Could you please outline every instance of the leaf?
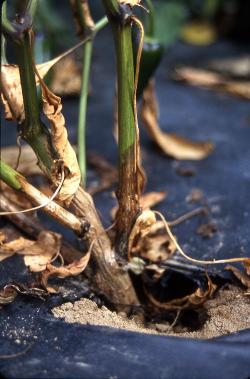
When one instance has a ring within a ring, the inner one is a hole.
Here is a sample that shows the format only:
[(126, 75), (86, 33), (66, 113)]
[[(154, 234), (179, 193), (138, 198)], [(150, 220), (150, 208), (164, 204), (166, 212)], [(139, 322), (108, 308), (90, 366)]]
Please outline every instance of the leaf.
[(163, 132), (160, 128), (158, 122), (158, 105), (155, 93), (154, 85), (154, 81), (151, 81), (146, 89), (144, 90), (143, 95), (142, 110), (141, 114), (144, 125), (149, 134), (151, 138), (161, 149), (165, 154), (179, 160), (199, 160), (207, 157), (209, 153), (213, 150), (213, 144), (210, 142), (193, 142), (185, 138), (176, 135)]
[(5, 259), (10, 257), (16, 253), (22, 254), (23, 250), (26, 248), (31, 248), (35, 243), (35, 241), (32, 241), (22, 237), (20, 237), (12, 241), (4, 243), (2, 241), (0, 244), (0, 262), (4, 260)]
[(162, 262), (167, 260), (173, 255), (176, 250), (174, 243), (170, 240), (168, 235), (165, 232), (164, 225), (161, 221), (157, 221), (151, 224), (147, 230), (144, 230), (143, 233), (139, 232), (135, 236), (133, 241), (131, 244), (131, 255), (136, 255), (148, 260), (152, 262)]
[[(53, 144), (59, 156), (59, 158), (63, 163), (64, 168), (68, 171), (57, 199), (65, 202), (67, 206), (69, 205), (80, 184), (81, 176), (76, 154), (68, 139), (68, 134), (65, 125), (65, 120), (62, 111), (62, 107), (61, 98), (57, 96), (50, 91), (40, 77), (39, 79), (41, 84), (42, 90), (43, 110), (45, 115), (50, 122), (51, 134)], [(59, 185), (58, 177), (58, 173), (52, 173), (52, 180), (54, 184)]]
[(56, 291), (54, 288), (49, 286), (48, 283), (49, 278), (53, 277), (64, 278), (68, 277), (69, 276), (74, 276), (78, 275), (83, 272), (87, 265), (89, 261), (91, 255), (91, 251), (88, 251), (83, 257), (78, 260), (77, 260), (66, 266), (63, 266), (57, 267), (51, 264), (48, 264), (45, 271), (42, 274), (41, 279), (41, 283), (46, 290), (51, 293), (55, 293)]
[(141, 196), (140, 201), (140, 205), (143, 210), (154, 207), (156, 205), (162, 201), (166, 198), (167, 194), (165, 191), (160, 191), (162, 192), (149, 192)]
[(24, 109), (22, 91), (18, 66), (14, 65), (7, 65), (5, 64), (1, 66), (1, 97), (4, 107), (5, 117), (8, 121), (14, 119), (21, 123), (24, 119)]
[(250, 260), (249, 258), (249, 263), (245, 263), (246, 273), (243, 272), (236, 267), (231, 265), (227, 265), (224, 269), (228, 270), (232, 271), (234, 275), (241, 283), (244, 286), (249, 290), (250, 290)]
[(140, 4), (141, 0), (119, 0), (117, 1), (121, 4), (125, 4), (128, 5), (132, 7), (137, 6)]
[(24, 262), (31, 272), (39, 272), (45, 270), (47, 264), (51, 261), (53, 257), (57, 255), (60, 249), (61, 245), (61, 236), (56, 233), (48, 231), (42, 231), (38, 236), (37, 241), (30, 240), (22, 237), (20, 237), (12, 241), (0, 244), (0, 261), (10, 257), (11, 256), (16, 253), (24, 256)]
[(53, 258), (57, 256), (60, 250), (61, 246), (61, 236), (56, 233), (48, 231), (42, 231), (39, 235), (35, 244), (33, 244), (31, 248), (26, 248), (21, 252), (24, 256), (24, 262), (31, 272), (40, 272), (46, 270), (47, 264), (51, 262)]
[(250, 98), (250, 81), (229, 80), (224, 76), (220, 74), (207, 70), (197, 68), (187, 67), (183, 67), (176, 70), (175, 79), (184, 81), (192, 85), (212, 89), (223, 91), (232, 95), (240, 97), (249, 100)]
[(53, 70), (53, 77), (50, 86), (52, 91), (58, 95), (63, 96), (67, 96), (78, 95), (80, 91), (81, 87), (81, 77), (80, 68), (72, 56), (69, 56), (64, 58), (64, 59), (57, 63)]
[(211, 23), (205, 22), (189, 22), (182, 28), (181, 32), (181, 36), (184, 41), (191, 44), (196, 45), (209, 45), (215, 42), (217, 37), (217, 34), (215, 28)]
[(158, 308), (168, 310), (180, 310), (200, 307), (207, 300), (212, 297), (217, 287), (215, 284), (213, 284), (211, 280), (207, 274), (207, 289), (205, 290), (200, 289), (202, 288), (197, 288), (193, 293), (178, 299), (174, 299), (168, 302), (161, 302), (158, 300), (150, 293), (145, 289), (145, 292), (150, 302)]
[(0, 309), (2, 305), (5, 305), (10, 303), (13, 302), (18, 294), (16, 290), (14, 288), (8, 287), (1, 290), (0, 291)]
[[(25, 119), (23, 100), (21, 84), (20, 79), (19, 69), (17, 65), (7, 64), (3, 64), (1, 67), (1, 98), (4, 106), (5, 116), (6, 120), (15, 120), (20, 123)], [(62, 59), (70, 54), (84, 43), (84, 39), (81, 42), (61, 54), (55, 58), (49, 61), (36, 65), (36, 68), (41, 78), (44, 78), (50, 69), (58, 62)], [(36, 84), (39, 85), (40, 81), (36, 75)]]
[(167, 47), (173, 43), (178, 38), (182, 26), (187, 17), (187, 13), (184, 5), (173, 1), (163, 2), (158, 1), (154, 3), (155, 9), (155, 17), (156, 21), (155, 26), (155, 32), (154, 36), (163, 44)]

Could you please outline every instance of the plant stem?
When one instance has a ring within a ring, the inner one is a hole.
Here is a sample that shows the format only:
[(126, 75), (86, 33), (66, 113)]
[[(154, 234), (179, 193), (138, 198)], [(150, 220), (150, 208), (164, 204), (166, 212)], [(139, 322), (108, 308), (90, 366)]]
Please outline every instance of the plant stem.
[(118, 113), (118, 132), (119, 154), (119, 181), (117, 195), (119, 206), (116, 219), (117, 235), (117, 246), (118, 250), (123, 256), (127, 256), (127, 247), (128, 237), (136, 217), (139, 211), (139, 197), (137, 184), (138, 180), (136, 148), (136, 121), (134, 111), (134, 89), (135, 85), (134, 74), (134, 67), (132, 39), (131, 21), (113, 14), (109, 5), (115, 1), (111, 1), (103, 0), (106, 11), (112, 25), (115, 44), (117, 68)]
[(81, 173), (82, 181), (84, 188), (86, 183), (86, 125), (87, 107), (90, 69), (92, 57), (93, 41), (89, 39), (86, 43), (83, 48), (82, 75), (82, 82), (81, 86), (79, 107), (78, 122), (78, 160)]
[(58, 157), (52, 145), (50, 135), (46, 126), (42, 122), (40, 116), (39, 102), (37, 92), (33, 63), (32, 49), (30, 41), (29, 32), (27, 31), (22, 34), (22, 36), (15, 44), (17, 54), (23, 97), (25, 115), (25, 119), (21, 126), (22, 137), (29, 143), (36, 153), (40, 165), (49, 173), (54, 165), (53, 161), (58, 158)]
[(106, 17), (102, 19), (95, 25), (91, 15), (88, 3), (88, 0), (71, 0), (71, 5), (77, 28), (77, 34), (83, 38), (90, 37), (83, 47), (82, 76), (80, 96), (78, 118), (78, 161), (83, 185), (85, 188), (86, 182), (86, 130), (87, 108), (88, 97), (89, 81), (91, 63), (92, 59), (93, 41), (95, 35), (102, 27), (106, 25), (108, 21)]
[(8, 185), (12, 188), (16, 190), (20, 190), (33, 202), (37, 205), (48, 204), (41, 209), (65, 226), (76, 232), (79, 235), (81, 235), (83, 230), (83, 224), (81, 220), (71, 213), (69, 212), (53, 201), (48, 203), (49, 200), (47, 196), (46, 196), (30, 184), (27, 181), (24, 177), (1, 160), (0, 161), (0, 178)]
[(13, 169), (1, 160), (0, 161), (0, 178), (13, 189), (17, 190), (21, 189), (21, 185), (18, 179), (19, 174)]

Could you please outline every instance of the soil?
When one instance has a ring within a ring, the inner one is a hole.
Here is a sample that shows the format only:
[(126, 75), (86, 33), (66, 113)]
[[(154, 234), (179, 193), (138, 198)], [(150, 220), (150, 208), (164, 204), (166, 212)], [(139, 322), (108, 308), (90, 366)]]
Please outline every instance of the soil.
[(183, 337), (206, 339), (231, 333), (244, 329), (250, 328), (250, 299), (240, 288), (230, 285), (218, 291), (214, 298), (205, 302), (204, 309), (207, 314), (206, 320), (199, 330), (191, 331), (178, 324), (178, 319), (174, 326), (166, 322), (158, 324), (144, 324), (139, 316), (128, 318), (124, 312), (119, 313), (113, 312), (104, 306), (98, 308), (97, 304), (89, 299), (83, 298), (73, 303), (68, 302), (54, 308), (52, 311), (55, 317), (62, 318), (69, 323), (75, 323), (95, 325), (111, 327), (144, 333), (153, 334), (160, 334)]

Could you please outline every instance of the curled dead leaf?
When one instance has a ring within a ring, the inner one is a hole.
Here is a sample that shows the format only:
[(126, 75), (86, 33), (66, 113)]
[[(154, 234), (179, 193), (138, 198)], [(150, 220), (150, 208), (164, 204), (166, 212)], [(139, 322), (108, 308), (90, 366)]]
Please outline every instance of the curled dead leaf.
[(36, 242), (22, 237), (17, 238), (17, 239), (4, 243), (2, 239), (2, 241), (0, 244), (0, 262), (4, 260), (5, 259), (10, 257), (16, 253), (22, 254), (23, 250), (26, 248), (31, 248), (35, 243)]
[(47, 264), (51, 262), (53, 258), (57, 256), (60, 250), (61, 246), (61, 236), (56, 233), (48, 231), (42, 231), (38, 236), (37, 240), (30, 248), (26, 248), (22, 251), (22, 255), (24, 255), (24, 262), (31, 272), (40, 272), (46, 270)]
[(144, 210), (139, 216), (136, 220), (136, 221), (133, 227), (129, 236), (128, 245), (128, 256), (130, 261), (132, 250), (133, 244), (135, 239), (141, 238), (149, 232), (151, 226), (156, 222), (156, 218), (154, 213), (150, 210)]
[(151, 80), (149, 84), (143, 93), (143, 98), (141, 114), (143, 122), (149, 134), (152, 139), (161, 149), (165, 154), (179, 160), (198, 160), (202, 159), (206, 157), (210, 154), (214, 147), (211, 142), (194, 142), (185, 138), (175, 135), (176, 134), (164, 133), (160, 128), (158, 122), (158, 105), (155, 93), (154, 85), (154, 81)]
[[(15, 120), (20, 123), (25, 119), (22, 91), (20, 79), (19, 69), (17, 65), (5, 64), (1, 66), (1, 98), (4, 106), (5, 118), (8, 120)], [(85, 42), (82, 41), (66, 51), (55, 58), (49, 61), (36, 65), (36, 69), (42, 79), (54, 65), (62, 59), (67, 56), (79, 47)], [(38, 76), (36, 76), (36, 84), (38, 85), (40, 82)]]
[(191, 308), (196, 308), (201, 306), (207, 300), (212, 297), (217, 287), (211, 280), (207, 274), (207, 288), (204, 290), (198, 287), (193, 293), (178, 299), (174, 299), (168, 302), (161, 302), (158, 300), (150, 293), (144, 288), (146, 294), (149, 300), (152, 304), (158, 308), (168, 310), (181, 310)]
[(121, 4), (125, 4), (130, 6), (131, 7), (137, 6), (140, 5), (141, 1), (142, 0), (119, 0), (117, 1)]
[(57, 267), (51, 264), (48, 264), (45, 271), (42, 272), (41, 281), (42, 286), (49, 292), (51, 293), (55, 293), (56, 291), (53, 287), (49, 286), (48, 283), (49, 278), (53, 277), (64, 278), (71, 276), (74, 276), (78, 275), (84, 271), (90, 259), (91, 253), (91, 251), (88, 251), (85, 255), (78, 260), (75, 261), (66, 266), (61, 266)]
[(138, 255), (143, 258), (148, 260), (151, 262), (163, 262), (167, 260), (175, 253), (176, 249), (174, 244), (169, 237), (165, 232), (164, 226), (161, 221), (157, 221), (156, 223), (152, 224), (148, 232), (143, 235), (139, 238), (138, 238), (132, 248), (132, 255)]
[(230, 270), (234, 275), (241, 283), (243, 286), (247, 288), (247, 290), (250, 290), (250, 259), (248, 263), (247, 261), (244, 265), (246, 269), (246, 273), (244, 272), (243, 272), (236, 267), (231, 265), (227, 265), (225, 268), (226, 270)]
[(0, 290), (0, 309), (1, 307), (2, 306), (8, 304), (14, 301), (16, 297), (18, 294), (16, 290), (14, 288), (10, 287), (5, 287), (4, 289)]
[(197, 68), (187, 67), (183, 67), (176, 70), (175, 80), (179, 80), (184, 81), (192, 85), (197, 86), (203, 87), (211, 89), (215, 89), (226, 92), (230, 94), (244, 98), (248, 100), (250, 99), (250, 82), (247, 80), (243, 81), (237, 80), (228, 80), (228, 78), (221, 74), (216, 73), (211, 71)]
[(35, 241), (22, 237), (16, 239), (5, 243), (3, 241), (0, 245), (0, 261), (1, 261), (17, 253), (18, 254), (24, 256), (24, 262), (31, 272), (39, 272), (44, 270), (49, 262), (51, 262), (52, 258), (58, 254), (61, 246), (61, 236), (56, 233), (48, 231), (42, 231), (38, 236), (37, 240)]
[[(41, 84), (42, 90), (43, 110), (45, 115), (50, 122), (51, 133), (53, 144), (58, 154), (60, 159), (63, 163), (64, 168), (68, 171), (57, 199), (65, 202), (67, 206), (69, 205), (80, 184), (81, 176), (76, 154), (68, 139), (68, 134), (65, 125), (65, 120), (62, 111), (62, 107), (61, 98), (57, 96), (52, 92), (50, 91), (41, 78), (39, 78)], [(52, 180), (55, 185), (59, 185), (58, 173), (54, 172), (52, 175)]]

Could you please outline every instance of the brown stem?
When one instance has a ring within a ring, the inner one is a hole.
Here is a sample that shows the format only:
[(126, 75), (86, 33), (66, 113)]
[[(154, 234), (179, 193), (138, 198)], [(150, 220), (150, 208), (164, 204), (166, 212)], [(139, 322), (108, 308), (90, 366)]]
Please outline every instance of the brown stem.
[(102, 293), (115, 305), (117, 309), (123, 309), (125, 305), (138, 305), (139, 303), (132, 283), (128, 273), (121, 268), (117, 262), (116, 258), (109, 239), (102, 225), (93, 203), (92, 197), (81, 188), (80, 187), (72, 201), (72, 205), (77, 216), (90, 223), (91, 226), (86, 236), (90, 245), (92, 241), (96, 240), (92, 253), (92, 264), (95, 273), (92, 280)]

